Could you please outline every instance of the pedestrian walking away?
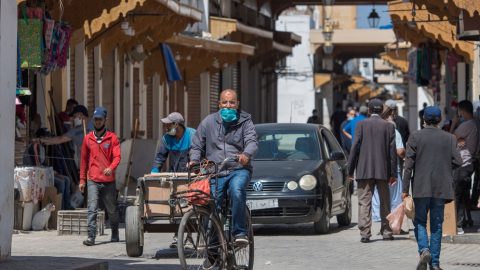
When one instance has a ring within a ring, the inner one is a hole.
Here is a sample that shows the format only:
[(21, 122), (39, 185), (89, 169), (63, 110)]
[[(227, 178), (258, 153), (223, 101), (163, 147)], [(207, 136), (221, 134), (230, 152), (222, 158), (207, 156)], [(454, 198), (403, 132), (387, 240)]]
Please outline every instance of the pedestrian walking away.
[[(404, 159), (405, 153), (405, 149), (400, 132), (395, 128), (395, 139), (397, 159), (397, 179), (396, 184), (390, 185), (389, 189), (390, 195), (390, 206), (391, 212), (402, 203), (402, 178), (401, 174), (403, 169), (402, 165), (400, 161)], [(377, 188), (375, 191), (372, 203), (372, 211), (373, 221), (377, 222), (381, 222), (380, 213), (380, 202)], [(382, 114), (382, 118), (386, 120), (396, 127), (397, 127), (393, 120), (394, 112), (392, 108), (386, 105), (386, 109)]]
[[(220, 173), (221, 177), (217, 178), (217, 184), (212, 186), (212, 194), (219, 194), (216, 201), (217, 208), (221, 208), (225, 192), (228, 192), (229, 197), (232, 202), (232, 234), (235, 238), (235, 243), (242, 245), (248, 244), (248, 240), (246, 226), (246, 188), (251, 178), (252, 172), (251, 160), (257, 151), (258, 147), (257, 135), (250, 114), (239, 110), (239, 103), (236, 91), (228, 89), (221, 92), (219, 104), (220, 111), (209, 115), (200, 123), (192, 143), (192, 148), (190, 151), (190, 165), (197, 164), (204, 158), (219, 164), (227, 158), (238, 156), (238, 162), (231, 162), (226, 164)], [(215, 187), (219, 189), (215, 193)]]
[[(189, 151), (191, 147), (191, 142), (195, 134), (195, 130), (191, 128), (185, 127), (185, 122), (183, 116), (177, 112), (173, 112), (161, 120), (166, 131), (162, 138), (161, 144), (154, 160), (151, 173), (159, 173), (165, 163), (169, 160), (169, 166), (166, 171), (173, 172), (187, 172), (187, 166), (189, 159)], [(177, 248), (177, 234), (176, 232), (170, 245), (170, 248)]]
[(360, 230), (361, 238), (361, 243), (368, 243), (371, 237), (372, 213), (371, 214), (373, 192), (377, 186), (380, 202), (381, 233), (384, 240), (393, 240), (392, 231), (386, 217), (390, 212), (390, 201), (389, 184), (392, 185), (396, 182), (397, 168), (397, 160), (395, 138), (395, 129), (393, 124), (388, 122), (380, 117), (383, 110), (383, 102), (378, 99), (372, 99), (369, 104), (369, 110), (371, 117), (358, 123), (355, 130), (354, 142), (349, 156), (348, 167), (349, 178), (354, 180), (354, 173), (356, 174), (358, 201), (359, 206), (358, 219), (358, 226)]
[[(415, 207), (414, 231), (418, 246), (419, 259), (417, 270), (425, 270), (429, 264), (431, 270), (440, 270), (440, 258), (442, 234), (442, 227), (444, 219), (444, 204), (454, 199), (454, 191), (452, 186), (453, 178), (453, 169), (461, 165), (462, 161), (458, 151), (456, 137), (438, 128), (441, 118), (441, 110), (437, 107), (431, 106), (424, 109), (425, 128), (412, 134), (407, 143), (407, 147), (403, 181), (403, 199), (409, 196), (410, 184), (412, 185), (412, 195)], [(426, 228), (428, 213), (430, 217), (430, 229), (431, 235), (429, 240)]]
[(102, 107), (97, 107), (94, 112), (93, 116), (94, 124), (94, 131), (88, 133), (83, 142), (81, 153), (80, 180), (80, 191), (84, 192), (86, 185), (88, 192), (88, 238), (82, 243), (87, 246), (91, 246), (95, 244), (95, 239), (97, 230), (97, 226), (96, 222), (100, 199), (103, 201), (109, 217), (111, 232), (111, 242), (119, 242), (119, 233), (118, 229), (119, 221), (119, 216), (117, 208), (117, 193), (115, 181), (115, 171), (119, 164), (121, 159), (121, 153), (119, 141), (116, 135), (107, 129), (105, 125), (107, 118), (107, 111)]

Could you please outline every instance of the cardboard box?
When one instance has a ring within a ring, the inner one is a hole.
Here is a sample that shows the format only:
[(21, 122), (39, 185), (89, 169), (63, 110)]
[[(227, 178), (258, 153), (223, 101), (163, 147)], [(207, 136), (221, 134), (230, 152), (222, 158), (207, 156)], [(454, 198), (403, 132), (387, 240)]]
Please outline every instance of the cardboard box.
[[(145, 197), (145, 201), (144, 214), (149, 217), (166, 217), (170, 216), (171, 211), (171, 207), (168, 202), (171, 197), (171, 193), (181, 191), (187, 189), (187, 185), (183, 183), (174, 182), (170, 181), (146, 181), (145, 184), (146, 190)], [(181, 217), (181, 213), (178, 205), (175, 210), (175, 216)], [(147, 203), (150, 201), (158, 201), (155, 203)], [(186, 212), (185, 208), (183, 211)]]
[(55, 206), (55, 211), (52, 212), (51, 215), (48, 225), (49, 230), (50, 229), (57, 229), (57, 219), (58, 211), (61, 210), (62, 204), (62, 194), (60, 193), (57, 194), (57, 189), (54, 187), (46, 187), (44, 197), (42, 201), (42, 208), (46, 206), (49, 203), (53, 203)]
[[(444, 220), (442, 228), (442, 232), (443, 236), (453, 236), (457, 235), (456, 216), (456, 210), (455, 203), (453, 200), (452, 202), (445, 204), (444, 215)], [(430, 236), (430, 215), (428, 215), (427, 218), (427, 232)]]

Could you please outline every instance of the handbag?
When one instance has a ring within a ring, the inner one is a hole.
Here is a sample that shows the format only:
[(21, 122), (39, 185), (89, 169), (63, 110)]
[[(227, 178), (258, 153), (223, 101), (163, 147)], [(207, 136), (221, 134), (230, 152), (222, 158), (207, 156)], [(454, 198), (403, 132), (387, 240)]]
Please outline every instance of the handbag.
[(18, 42), (20, 54), (20, 62), (22, 68), (37, 68), (41, 67), (42, 63), (42, 59), (43, 53), (42, 51), (43, 21), (39, 19), (31, 19), (27, 18), (26, 9), (23, 14), (24, 14), (23, 19), (18, 19)]
[(197, 179), (199, 180), (195, 180), (188, 184), (188, 192), (186, 198), (191, 204), (196, 205), (207, 205), (210, 199), (211, 195), (210, 180), (210, 176), (206, 176), (208, 177)]
[(413, 220), (415, 216), (415, 210), (414, 203), (413, 199), (409, 196), (410, 197), (406, 197), (403, 202), (404, 210), (405, 214), (409, 219)]

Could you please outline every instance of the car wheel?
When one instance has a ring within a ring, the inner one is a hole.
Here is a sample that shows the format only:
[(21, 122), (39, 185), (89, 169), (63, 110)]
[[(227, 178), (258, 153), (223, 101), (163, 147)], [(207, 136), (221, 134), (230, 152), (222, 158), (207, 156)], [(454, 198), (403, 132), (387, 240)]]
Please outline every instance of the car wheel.
[(346, 192), (346, 202), (345, 211), (343, 214), (337, 215), (337, 221), (340, 227), (341, 226), (348, 226), (351, 224), (352, 214), (352, 203), (350, 189), (349, 187)]
[(329, 232), (330, 224), (330, 204), (328, 198), (326, 198), (324, 202), (324, 206), (323, 208), (317, 207), (317, 210), (316, 210), (320, 217), (318, 221), (314, 221), (314, 232), (317, 234), (326, 234)]

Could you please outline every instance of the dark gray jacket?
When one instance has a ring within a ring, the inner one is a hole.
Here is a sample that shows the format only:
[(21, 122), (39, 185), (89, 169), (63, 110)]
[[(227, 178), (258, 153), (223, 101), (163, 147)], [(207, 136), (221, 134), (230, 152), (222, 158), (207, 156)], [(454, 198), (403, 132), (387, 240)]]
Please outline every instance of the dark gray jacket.
[(409, 193), (410, 181), (412, 181), (413, 198), (417, 198), (430, 197), (451, 200), (454, 198), (453, 181), (453, 168), (461, 165), (462, 161), (459, 153), (456, 147), (457, 141), (455, 136), (437, 128), (426, 126), (425, 128), (410, 135), (407, 145), (406, 155), (403, 179), (403, 193)]
[[(193, 139), (190, 154), (190, 160), (197, 162), (204, 158), (219, 164), (226, 158), (234, 157), (242, 153), (251, 159), (257, 151), (258, 147), (257, 134), (253, 123), (250, 114), (242, 111), (239, 114), (239, 119), (229, 125), (224, 125), (220, 115), (218, 112), (209, 115), (201, 122)], [(245, 166), (235, 163), (225, 165), (224, 170), (233, 170), (241, 168), (252, 169), (250, 163)]]
[(384, 120), (377, 115), (373, 115), (369, 118), (358, 122), (355, 129), (354, 141), (351, 150), (349, 160), (349, 175), (352, 175), (356, 169), (356, 180), (369, 179), (387, 180), (388, 178), (397, 176), (397, 160), (395, 138), (395, 128), (393, 124)]

